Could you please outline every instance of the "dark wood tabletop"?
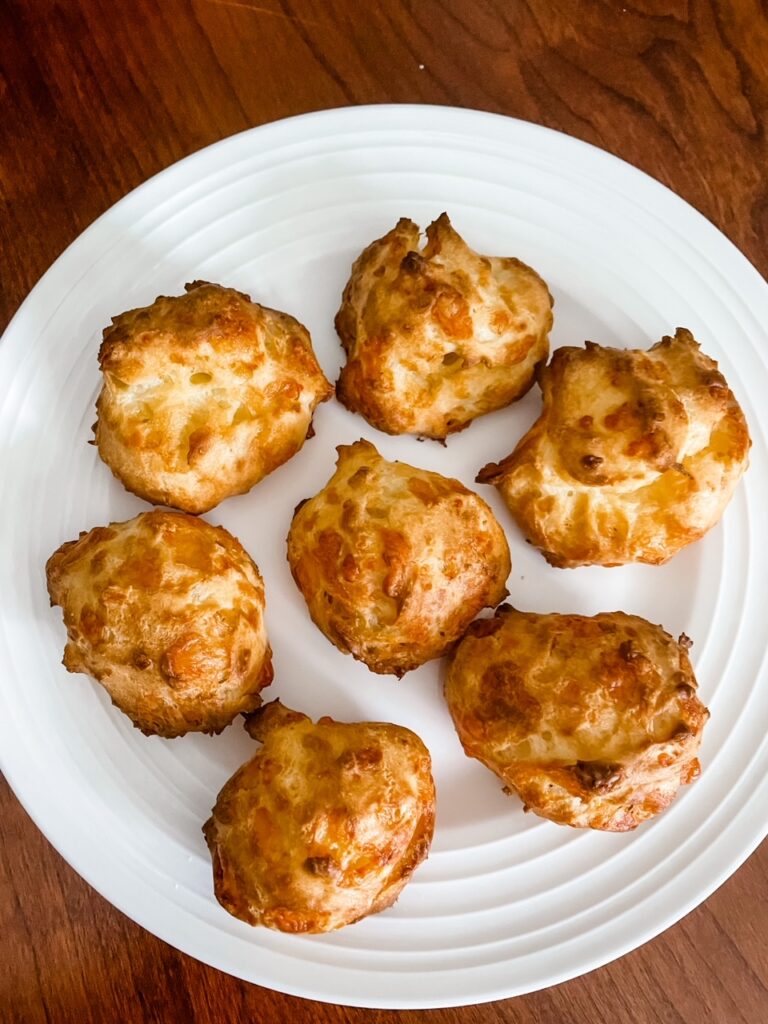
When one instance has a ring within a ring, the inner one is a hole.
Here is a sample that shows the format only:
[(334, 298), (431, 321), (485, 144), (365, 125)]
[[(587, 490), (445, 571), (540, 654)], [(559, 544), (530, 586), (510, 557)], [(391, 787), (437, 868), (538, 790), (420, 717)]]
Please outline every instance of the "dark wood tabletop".
[[(520, 117), (569, 133), (619, 155), (667, 184), (721, 228), (765, 275), (768, 270), (768, 142), (768, 7), (758, 0), (405, 0), (123, 0), (0, 0), (0, 328), (4, 327), (32, 286), (59, 253), (103, 211), (143, 180), (187, 154), (245, 128), (306, 111), (360, 103), (409, 102), (462, 105)], [(175, 951), (116, 911), (75, 874), (39, 833), (4, 782), (0, 780), (0, 1019), (24, 1024), (155, 1021), (206, 1024), (252, 1021), (370, 1022), (428, 1020), (437, 1024), (516, 1022), (527, 1024), (644, 1022), (758, 1024), (768, 1021), (768, 847), (767, 843), (705, 904), (650, 944), (588, 976), (540, 993), (482, 1007), (423, 1012), (364, 1011), (301, 1001), (232, 979)]]

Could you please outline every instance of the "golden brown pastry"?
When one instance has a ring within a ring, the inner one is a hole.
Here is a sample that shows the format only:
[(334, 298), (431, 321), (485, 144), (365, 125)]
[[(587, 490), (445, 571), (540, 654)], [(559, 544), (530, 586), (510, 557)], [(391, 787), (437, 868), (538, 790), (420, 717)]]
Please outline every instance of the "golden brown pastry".
[(324, 716), (315, 725), (307, 716), (287, 709), (275, 700), (248, 717), (248, 731), (263, 744), (261, 750), (226, 783), (203, 830), (212, 856), (216, 899), (229, 913), (253, 925), (261, 925), (287, 932), (328, 932), (392, 906), (416, 867), (427, 857), (434, 829), (435, 793), (429, 753), (420, 739), (407, 728), (385, 723), (340, 723)]
[(253, 710), (262, 703), (258, 692), (272, 681), (271, 653), (264, 622), (265, 591), (258, 569), (238, 541), (225, 530), (186, 514), (153, 509), (128, 521), (95, 528), (59, 548), (48, 561), (46, 571), (51, 604), (61, 605), (68, 636), (63, 663), (70, 672), (85, 672), (101, 683), (115, 704), (145, 733), (172, 738), (191, 731), (218, 733), (239, 713)]
[(95, 441), (102, 459), (129, 490), (153, 503), (169, 505), (193, 513), (205, 512), (229, 496), (245, 492), (296, 453), (310, 434), (314, 407), (334, 392), (318, 365), (307, 330), (291, 316), (261, 306), (234, 289), (194, 281), (183, 296), (157, 298), (151, 306), (120, 314), (105, 331), (99, 357), (104, 383), (97, 402)]
[(713, 360), (704, 355), (690, 332), (680, 328), (647, 351), (604, 348), (587, 341), (586, 348), (559, 348), (540, 375), (543, 398), (543, 413), (510, 455), (498, 464), (491, 463), (478, 474), (478, 482), (495, 483), (527, 539), (540, 549), (552, 566), (565, 567), (594, 564), (610, 566), (631, 562), (664, 563), (683, 547), (702, 537), (719, 520), (747, 464), (750, 441), (744, 415)]
[(475, 621), (451, 658), (444, 693), (466, 755), (479, 759), (521, 797), (527, 809), (563, 825), (626, 832), (668, 807), (681, 785), (693, 781), (700, 771), (697, 755), (708, 712), (696, 695), (696, 682), (687, 652), (691, 642), (683, 634), (677, 642), (659, 626), (620, 611), (593, 616), (523, 613), (503, 605), (493, 618)]
[(305, 598), (313, 621), (336, 647), (364, 662), (373, 672), (400, 675), (444, 654), (483, 608), (496, 606), (506, 594), (505, 583), (511, 569), (507, 541), (489, 506), (458, 481), (402, 463), (385, 461), (371, 443), (361, 440), (351, 445), (338, 447), (337, 471), (323, 490), (297, 508), (288, 537), (288, 558), (293, 576)]
[(536, 365), (547, 358), (553, 301), (543, 280), (530, 268), (515, 258), (484, 257), (470, 249), (452, 227), (445, 212), (426, 229), (427, 246), (419, 253), (420, 228), (409, 219), (401, 219), (393, 230), (367, 247), (354, 263), (335, 324), (348, 358), (337, 385), (338, 399), (351, 410), (361, 413), (372, 425), (391, 434), (413, 433), (438, 439), (467, 426), (476, 417), (501, 408), (521, 397), (531, 386)]

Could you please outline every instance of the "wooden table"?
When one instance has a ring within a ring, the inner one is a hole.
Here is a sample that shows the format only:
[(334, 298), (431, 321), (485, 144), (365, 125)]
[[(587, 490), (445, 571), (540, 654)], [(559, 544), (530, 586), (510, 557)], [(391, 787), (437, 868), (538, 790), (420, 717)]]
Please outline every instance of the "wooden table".
[[(612, 3), (598, 0), (381, 0), (376, 6), (345, 0), (3, 0), (0, 4), (0, 328), (50, 263), (99, 214), (144, 179), (189, 153), (242, 129), (300, 112), (357, 103), (420, 102), (478, 107), (542, 123), (604, 147), (659, 178), (713, 220), (763, 272), (768, 272), (768, 209), (766, 119), (768, 108), (768, 15), (759, 0), (637, 0)], [(401, 1021), (621, 1024), (628, 1022), (759, 1024), (768, 1020), (768, 844), (702, 907), (646, 947), (588, 976), (544, 992), (480, 1008), (397, 1014), (311, 1004), (242, 983), (185, 957), (139, 928), (94, 893), (49, 846), (2, 782), (0, 844), (0, 1018), (25, 1024), (152, 1021), (215, 1022), (271, 1021), (364, 1022)]]

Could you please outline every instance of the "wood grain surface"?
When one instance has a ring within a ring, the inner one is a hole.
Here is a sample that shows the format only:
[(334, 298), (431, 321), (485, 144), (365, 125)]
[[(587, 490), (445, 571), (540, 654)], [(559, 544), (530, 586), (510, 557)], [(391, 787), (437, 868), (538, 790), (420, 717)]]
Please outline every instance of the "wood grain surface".
[[(345, 0), (0, 0), (0, 327), (4, 327), (33, 284), (60, 252), (105, 209), (144, 179), (194, 150), (248, 127), (300, 112), (357, 103), (418, 102), (472, 106), (539, 122), (604, 147), (659, 178), (714, 221), (766, 275), (768, 210), (766, 115), (768, 107), (768, 11), (760, 0), (638, 0), (613, 3), (589, 0), (381, 0), (377, 5)], [(763, 846), (707, 903), (651, 944), (592, 974), (547, 991), (489, 1006), (418, 1013), (353, 1010), (294, 999), (234, 980), (183, 956), (139, 928), (100, 898), (52, 850), (2, 781), (0, 788), (0, 1019), (24, 1024), (155, 1021), (207, 1023), (255, 1021), (380, 1022), (591, 1024), (634, 1022), (761, 1024), (768, 1020), (768, 845)]]

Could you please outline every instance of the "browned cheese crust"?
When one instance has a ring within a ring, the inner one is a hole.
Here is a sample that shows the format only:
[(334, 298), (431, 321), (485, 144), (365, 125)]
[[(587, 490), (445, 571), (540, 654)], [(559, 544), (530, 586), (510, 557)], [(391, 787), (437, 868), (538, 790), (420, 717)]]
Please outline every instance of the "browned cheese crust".
[(685, 546), (699, 539), (718, 522), (748, 464), (750, 440), (744, 415), (715, 362), (701, 352), (691, 332), (681, 328), (646, 351), (604, 348), (587, 341), (585, 349), (566, 347), (556, 350), (548, 367), (540, 372), (544, 406), (540, 417), (509, 456), (498, 464), (491, 463), (480, 472), (477, 481), (496, 485), (525, 536), (539, 548), (552, 565), (565, 568), (593, 564), (612, 566), (630, 562), (663, 563)]
[(479, 759), (520, 796), (527, 809), (560, 824), (621, 832), (629, 830), (668, 807), (681, 785), (692, 781), (699, 775), (698, 751), (708, 712), (696, 695), (697, 685), (688, 655), (689, 639), (682, 635), (677, 643), (667, 632), (641, 618), (621, 612), (593, 616), (523, 613), (503, 605), (493, 618), (475, 622), (451, 659), (445, 686), (446, 699), (466, 755)]
[(531, 386), (536, 365), (547, 358), (549, 332), (552, 326), (552, 299), (544, 281), (530, 268), (515, 258), (484, 257), (473, 251), (453, 229), (445, 212), (427, 228), (427, 246), (419, 253), (420, 229), (414, 222), (402, 218), (391, 232), (367, 247), (354, 264), (335, 322), (348, 359), (337, 384), (338, 399), (351, 410), (361, 413), (373, 426), (391, 434), (413, 433), (439, 439), (464, 428), (476, 417), (506, 406), (522, 396)]
[(226, 783), (203, 830), (212, 856), (216, 899), (229, 913), (249, 923), (295, 933), (331, 931), (392, 906), (416, 867), (427, 857), (434, 829), (435, 793), (429, 753), (419, 737), (404, 727), (380, 723), (340, 723), (324, 716), (315, 725), (307, 716), (288, 710), (276, 700), (249, 717), (248, 731), (263, 744), (261, 750)]
[(334, 393), (316, 361), (308, 331), (291, 316), (259, 305), (240, 292), (205, 282), (194, 282), (183, 296), (158, 297), (151, 306), (122, 313), (105, 329), (99, 357), (104, 382), (97, 403), (95, 439), (101, 457), (128, 489), (150, 502), (172, 506), (191, 513), (203, 513), (231, 495), (243, 493), (300, 450), (310, 432), (314, 407)]
[(174, 737), (190, 731), (216, 733), (228, 725), (238, 713), (252, 711), (262, 703), (258, 692), (272, 681), (271, 653), (264, 624), (265, 592), (259, 570), (237, 540), (224, 529), (182, 513), (152, 510), (126, 522), (93, 529), (61, 547), (48, 560), (46, 571), (51, 603), (61, 606), (68, 636), (63, 663), (70, 672), (85, 672), (102, 684), (116, 706), (146, 734)]
[(362, 440), (348, 446), (340, 446), (336, 472), (320, 493), (297, 508), (288, 537), (288, 558), (293, 575), (306, 601), (313, 621), (336, 647), (364, 662), (374, 672), (401, 675), (446, 652), (483, 608), (496, 606), (506, 595), (505, 583), (511, 569), (508, 543), (489, 506), (458, 481), (402, 463), (384, 460), (373, 445)]

